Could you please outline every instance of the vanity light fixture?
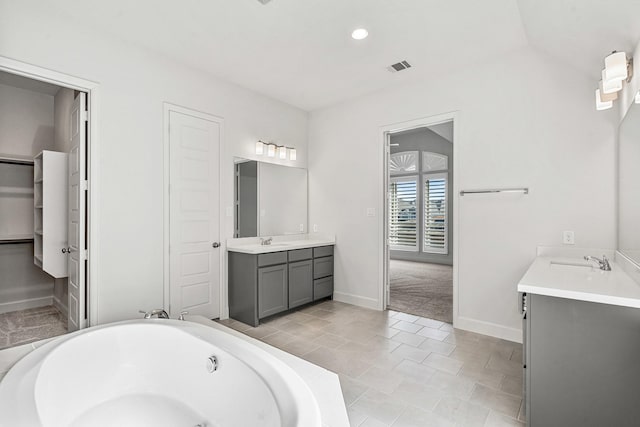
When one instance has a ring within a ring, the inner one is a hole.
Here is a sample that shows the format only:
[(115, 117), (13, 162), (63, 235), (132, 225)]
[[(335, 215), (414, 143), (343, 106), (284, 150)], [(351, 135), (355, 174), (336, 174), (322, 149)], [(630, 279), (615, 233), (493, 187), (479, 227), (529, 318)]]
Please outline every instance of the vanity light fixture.
[(295, 161), (297, 158), (297, 153), (295, 148), (290, 148), (289, 151), (289, 157), (291, 161)]
[(612, 108), (614, 100), (618, 99), (618, 92), (622, 90), (625, 81), (629, 83), (633, 74), (633, 58), (628, 58), (625, 52), (620, 52), (614, 51), (604, 59), (605, 67), (601, 73), (602, 79), (598, 82), (598, 87), (595, 92), (596, 102), (596, 109), (600, 111)]
[(263, 155), (264, 153), (264, 149), (265, 143), (262, 141), (260, 140), (256, 142), (255, 150), (255, 154), (258, 155)]
[(287, 157), (287, 148), (284, 146), (278, 146), (278, 152), (279, 158), (285, 160)]
[(275, 157), (276, 147), (276, 145), (274, 144), (268, 144), (267, 147), (267, 156), (270, 157)]

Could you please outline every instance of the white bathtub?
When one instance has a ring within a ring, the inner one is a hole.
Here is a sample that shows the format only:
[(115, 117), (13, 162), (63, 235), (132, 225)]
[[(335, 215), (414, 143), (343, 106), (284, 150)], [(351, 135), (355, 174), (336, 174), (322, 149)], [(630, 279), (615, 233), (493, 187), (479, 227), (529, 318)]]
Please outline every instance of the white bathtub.
[[(320, 414), (315, 398), (303, 380), (284, 363), (250, 343), (219, 330), (191, 322), (155, 319), (123, 322), (92, 328), (57, 339), (33, 351), (14, 366), (0, 384), (0, 426), (41, 426), (45, 427), (78, 426), (157, 426), (184, 427), (207, 426), (280, 426), (321, 427)], [(218, 363), (217, 370), (210, 372), (209, 356), (216, 356)]]

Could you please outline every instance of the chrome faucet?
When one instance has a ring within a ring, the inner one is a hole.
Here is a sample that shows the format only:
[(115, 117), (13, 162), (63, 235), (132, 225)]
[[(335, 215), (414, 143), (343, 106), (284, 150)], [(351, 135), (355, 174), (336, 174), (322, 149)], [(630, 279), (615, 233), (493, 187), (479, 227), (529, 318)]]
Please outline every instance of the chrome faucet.
[(164, 319), (168, 319), (170, 318), (167, 312), (163, 309), (153, 309), (152, 311), (146, 312), (142, 310), (138, 311), (144, 314), (144, 319), (149, 319), (155, 316), (158, 318)]
[(264, 246), (269, 245), (271, 245), (273, 239), (274, 238), (270, 237), (266, 239), (262, 238), (260, 238), (260, 244)]
[(607, 255), (603, 255), (602, 260), (596, 257), (590, 256), (584, 256), (585, 261), (594, 261), (598, 263), (600, 269), (606, 271), (611, 271), (611, 267), (609, 261), (606, 256)]

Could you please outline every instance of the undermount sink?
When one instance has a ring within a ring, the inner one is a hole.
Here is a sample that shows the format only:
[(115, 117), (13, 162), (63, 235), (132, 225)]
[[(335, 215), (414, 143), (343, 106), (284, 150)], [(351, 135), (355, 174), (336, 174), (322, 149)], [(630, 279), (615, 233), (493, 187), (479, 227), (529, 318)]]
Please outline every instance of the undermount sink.
[(586, 268), (591, 268), (595, 267), (592, 264), (583, 262), (575, 261), (562, 261), (552, 260), (551, 262), (550, 260), (550, 265), (565, 266), (573, 267)]

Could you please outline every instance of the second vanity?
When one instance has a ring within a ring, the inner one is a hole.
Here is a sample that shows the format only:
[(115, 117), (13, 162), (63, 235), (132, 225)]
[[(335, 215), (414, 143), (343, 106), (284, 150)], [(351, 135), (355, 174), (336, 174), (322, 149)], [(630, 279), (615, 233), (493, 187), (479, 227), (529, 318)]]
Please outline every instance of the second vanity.
[[(640, 421), (640, 407), (637, 402), (640, 379), (640, 286), (631, 276), (637, 275), (636, 269), (617, 253), (609, 271), (602, 271), (596, 263), (584, 261), (583, 255), (602, 256), (602, 251), (586, 253), (559, 253), (543, 248), (519, 283), (523, 321), (523, 352), (525, 409), (528, 427), (542, 426), (546, 427), (575, 425), (586, 426), (636, 426)], [(614, 257), (612, 250), (608, 255), (610, 259)]]
[(282, 236), (274, 238), (269, 244), (261, 244), (266, 240), (257, 238), (233, 239), (227, 243), (229, 288), (229, 316), (234, 319), (253, 326), (258, 326), (260, 320), (315, 301), (332, 297), (333, 293), (333, 254), (335, 239), (331, 237), (307, 236), (292, 237)]

